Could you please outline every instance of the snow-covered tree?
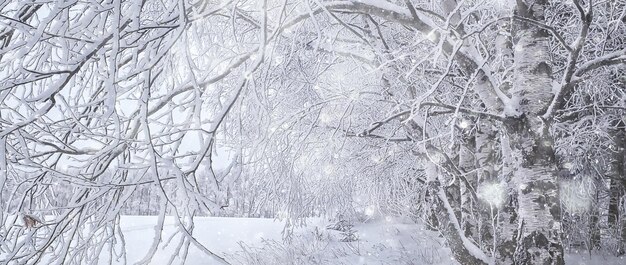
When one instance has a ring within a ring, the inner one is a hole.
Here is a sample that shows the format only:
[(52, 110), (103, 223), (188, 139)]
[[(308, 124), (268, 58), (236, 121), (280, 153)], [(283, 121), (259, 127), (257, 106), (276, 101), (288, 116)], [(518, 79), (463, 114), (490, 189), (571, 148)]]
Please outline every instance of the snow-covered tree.
[[(169, 260), (184, 262), (191, 245), (222, 263), (228, 262), (200, 244), (193, 235), (195, 215), (259, 216), (285, 218), (289, 229), (311, 215), (358, 220), (360, 215), (371, 217), (376, 213), (408, 215), (442, 233), (456, 260), (463, 264), (563, 264), (563, 240), (573, 224), (571, 214), (594, 203), (600, 209), (588, 219), (599, 229), (604, 221), (614, 233), (617, 253), (623, 253), (626, 240), (624, 153), (626, 34), (626, 2), (583, 0), (556, 1), (540, 0), (457, 1), (403, 0), (249, 0), (233, 1), (171, 0), (37, 1), (25, 0), (0, 3), (0, 236), (0, 249), (9, 263), (85, 263), (99, 259), (101, 253), (123, 239), (118, 220), (121, 213), (159, 215), (152, 246), (141, 263), (148, 265), (161, 245), (165, 215), (175, 215), (178, 235), (174, 244), (180, 251)], [(575, 200), (574, 182), (595, 183), (590, 196)], [(590, 230), (598, 247), (598, 230)]]

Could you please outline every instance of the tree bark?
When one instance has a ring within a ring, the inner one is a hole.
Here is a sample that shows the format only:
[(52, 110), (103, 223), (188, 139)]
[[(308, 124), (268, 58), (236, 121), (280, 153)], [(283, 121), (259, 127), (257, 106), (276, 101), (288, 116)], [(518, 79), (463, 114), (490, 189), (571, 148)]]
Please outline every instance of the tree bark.
[(427, 189), (433, 199), (430, 206), (432, 212), (436, 217), (439, 224), (438, 229), (445, 237), (451, 250), (455, 260), (461, 264), (474, 265), (485, 265), (489, 263), (488, 259), (481, 250), (467, 239), (462, 233), (460, 225), (453, 209), (449, 202), (446, 192), (442, 187), (440, 179), (442, 175), (437, 165), (430, 161), (425, 162), (427, 181)]
[[(514, 116), (508, 116), (504, 124), (507, 133), (508, 149), (513, 174), (512, 185), (517, 188), (518, 218), (517, 244), (513, 264), (564, 264), (561, 234), (559, 192), (557, 180), (557, 167), (552, 137), (549, 132), (550, 123), (542, 118), (552, 99), (552, 73), (549, 52), (549, 33), (533, 24), (516, 21), (513, 26), (514, 54), (514, 83), (511, 91), (513, 102), (517, 101), (517, 105), (512, 106), (518, 114)], [(547, 0), (528, 1), (518, 0), (515, 12), (519, 16), (541, 22), (545, 21), (544, 10), (548, 4)]]
[(516, 164), (513, 169), (513, 185), (517, 186), (518, 206), (518, 233), (516, 250), (514, 260), (514, 264), (563, 264), (563, 251), (560, 237), (561, 233), (560, 218), (560, 208), (558, 196), (558, 185), (555, 173), (557, 169), (555, 164), (554, 153), (546, 131), (541, 138), (531, 132), (539, 125), (533, 125), (532, 121), (524, 119), (517, 122), (518, 124), (514, 126), (509, 125), (507, 129), (511, 132), (512, 149)]
[[(600, 249), (601, 245), (601, 232), (599, 224), (600, 224), (600, 213), (597, 207), (592, 207), (591, 212), (589, 218), (589, 233), (588, 238), (590, 243), (589, 250)], [(595, 200), (597, 203), (598, 199), (598, 193), (596, 190)]]
[(475, 135), (466, 135), (466, 132), (463, 132), (463, 141), (460, 146), (459, 155), (459, 167), (464, 174), (468, 183), (460, 182), (461, 210), (461, 227), (465, 236), (469, 238), (476, 238), (478, 234), (477, 229), (478, 224), (476, 216), (476, 202), (472, 199), (471, 192), (476, 190), (477, 186), (477, 177), (474, 151), (476, 146)]
[(610, 180), (609, 195), (608, 220), (609, 230), (614, 231), (618, 238), (618, 245), (617, 252), (620, 256), (626, 253), (626, 221), (625, 214), (622, 207), (620, 207), (623, 201), (626, 190), (626, 170), (625, 166), (626, 160), (626, 143), (625, 139), (626, 135), (623, 124), (617, 124), (616, 129), (612, 131), (613, 139), (616, 148), (613, 153), (613, 156), (607, 176)]

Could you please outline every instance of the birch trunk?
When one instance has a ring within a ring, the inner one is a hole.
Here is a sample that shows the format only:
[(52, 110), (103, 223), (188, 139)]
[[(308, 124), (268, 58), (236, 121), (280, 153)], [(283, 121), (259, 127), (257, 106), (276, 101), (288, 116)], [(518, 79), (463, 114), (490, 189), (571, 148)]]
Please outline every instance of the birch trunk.
[[(507, 195), (506, 200), (498, 211), (498, 223), (495, 256), (496, 264), (512, 264), (517, 244), (516, 240), (517, 234), (517, 196), (514, 188), (507, 185)], [(497, 21), (500, 31), (495, 40), (496, 54), (500, 64), (499, 69), (500, 72), (505, 72), (507, 68), (513, 65), (514, 53), (512, 47), (511, 31), (512, 27), (512, 20), (507, 19)], [(511, 165), (510, 152), (502, 151), (501, 167), (497, 170), (493, 169), (492, 172), (497, 172), (498, 179), (502, 183), (511, 183), (512, 176)], [(513, 11), (512, 8), (505, 8), (499, 11), (499, 17), (512, 16)], [(505, 82), (500, 85), (500, 89), (507, 95), (511, 92), (511, 83)], [(508, 145), (509, 143), (499, 135), (501, 145)], [(505, 77), (509, 77), (510, 73)], [(496, 137), (494, 132), (494, 138)]]
[(459, 156), (459, 167), (465, 174), (465, 178), (468, 182), (460, 182), (461, 210), (461, 227), (465, 236), (469, 238), (476, 238), (478, 235), (477, 228), (478, 224), (475, 211), (476, 207), (475, 202), (472, 198), (471, 192), (476, 190), (477, 184), (477, 179), (475, 157), (474, 153), (475, 147), (475, 135), (464, 135), (464, 142), (460, 145)]
[[(442, 166), (450, 168), (452, 162), (448, 156), (430, 144), (420, 145), (416, 147), (415, 153), (423, 162), (427, 184), (426, 199), (428, 203), (426, 217), (446, 239), (451, 250), (455, 260), (462, 264), (474, 265), (487, 264), (491, 261), (483, 251), (464, 235), (456, 209), (451, 205), (455, 202), (450, 197), (450, 191), (458, 192), (458, 188), (455, 189), (443, 184), (448, 182)], [(419, 124), (413, 120), (408, 120), (405, 124), (405, 129), (413, 139), (419, 139), (423, 136), (430, 138), (423, 131)]]
[(437, 166), (431, 161), (426, 161), (425, 164), (428, 192), (432, 197), (431, 210), (438, 220), (439, 225), (438, 229), (444, 235), (451, 250), (455, 260), (461, 264), (474, 265), (488, 264), (489, 260), (480, 249), (468, 240), (462, 233), (459, 222), (449, 201), (447, 192), (443, 189), (440, 181), (442, 174)]
[[(517, 116), (508, 116), (505, 125), (508, 141), (507, 151), (510, 153), (512, 176), (511, 184), (517, 187), (518, 217), (518, 233), (514, 264), (564, 264), (561, 239), (560, 208), (558, 193), (557, 168), (552, 138), (549, 132), (549, 121), (544, 120), (541, 115), (546, 111), (552, 98), (552, 76), (549, 52), (549, 33), (534, 24), (524, 23), (517, 20), (513, 24), (514, 58), (514, 83), (511, 91), (513, 102), (517, 102)], [(545, 21), (544, 10), (548, 4), (547, 0), (528, 1), (518, 0), (515, 12), (519, 16), (541, 22)]]

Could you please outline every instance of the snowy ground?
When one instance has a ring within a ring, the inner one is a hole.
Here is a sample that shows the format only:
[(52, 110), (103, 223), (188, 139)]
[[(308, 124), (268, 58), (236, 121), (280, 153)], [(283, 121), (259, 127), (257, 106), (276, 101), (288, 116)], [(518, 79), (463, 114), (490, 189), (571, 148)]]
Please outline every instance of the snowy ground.
[(565, 257), (566, 264), (569, 265), (621, 265), (626, 264), (626, 260), (623, 256), (621, 257), (617, 257), (610, 255), (605, 256), (601, 255), (596, 255), (580, 254), (568, 253)]
[[(270, 264), (335, 264), (340, 265), (373, 264), (416, 264), (449, 265), (458, 264), (451, 258), (451, 254), (444, 241), (436, 232), (427, 230), (407, 220), (389, 217), (358, 224), (351, 230), (358, 240), (351, 242), (341, 242), (347, 234), (325, 228), (332, 223), (321, 219), (309, 219), (306, 226), (296, 229), (290, 241), (282, 241), (283, 222), (271, 219), (243, 218), (197, 217), (195, 221), (194, 237), (207, 248), (233, 264), (256, 264), (261, 265)], [(133, 264), (142, 259), (148, 251), (153, 241), (155, 225), (158, 217), (150, 216), (124, 216), (120, 219), (126, 245), (126, 260), (111, 260), (108, 253), (101, 254), (99, 264)], [(173, 218), (167, 217), (165, 223), (163, 241), (170, 244), (162, 243), (150, 264), (170, 264), (170, 258), (176, 251), (176, 243), (180, 238), (180, 233), (170, 241), (170, 235), (177, 229)], [(611, 265), (626, 264), (626, 259), (609, 255), (592, 255), (581, 253), (566, 253), (566, 264), (581, 265)], [(199, 264), (217, 264), (217, 262), (192, 245), (184, 264), (194, 265)], [(176, 258), (172, 264), (180, 264), (180, 259)]]
[[(338, 231), (326, 229), (329, 222), (319, 219), (308, 220), (306, 227), (296, 229), (290, 243), (284, 243), (281, 234), (285, 223), (271, 219), (247, 218), (224, 218), (208, 217), (196, 219), (194, 236), (211, 251), (221, 255), (234, 264), (456, 264), (450, 257), (450, 251), (444, 247), (443, 241), (436, 233), (419, 229), (416, 225), (390, 218), (358, 225), (353, 228), (358, 239), (354, 242), (340, 242), (346, 236)], [(121, 221), (123, 233), (125, 237), (128, 263), (131, 264), (141, 259), (149, 249), (153, 236), (153, 228), (156, 221), (156, 217), (132, 216), (124, 216)], [(186, 264), (212, 264), (211, 259), (192, 246)], [(167, 264), (172, 250), (167, 248), (158, 250), (151, 264)], [(173, 219), (166, 219), (165, 238), (175, 229)]]
[[(210, 250), (217, 254), (233, 253), (241, 248), (237, 243), (244, 242), (251, 244), (260, 244), (263, 239), (279, 239), (282, 231), (282, 224), (272, 219), (247, 218), (196, 217), (194, 235), (198, 241)], [(127, 258), (128, 264), (133, 264), (143, 258), (148, 251), (153, 241), (154, 233), (154, 227), (158, 218), (151, 216), (122, 216), (120, 221), (126, 242)], [(186, 264), (206, 264), (212, 260), (192, 245)], [(151, 264), (167, 264), (173, 251), (171, 247), (165, 247), (158, 250)], [(163, 238), (167, 240), (176, 228), (173, 218), (167, 217), (165, 223)]]
[[(285, 223), (271, 219), (247, 218), (226, 218), (208, 217), (206, 218), (197, 218), (195, 234), (199, 241), (209, 249), (221, 255), (234, 264), (442, 264), (459, 264), (451, 259), (451, 253), (437, 233), (426, 230), (405, 220), (391, 218), (359, 224), (353, 228), (359, 240), (354, 242), (340, 242), (346, 236), (337, 231), (325, 229), (330, 222), (320, 219), (309, 220), (306, 227), (297, 229), (290, 243), (286, 243), (280, 238)], [(127, 245), (129, 265), (141, 259), (148, 249), (152, 240), (152, 229), (156, 221), (156, 217), (124, 216), (121, 222)], [(626, 260), (621, 257), (568, 253), (566, 257), (566, 264), (583, 265), (591, 265), (595, 264), (610, 265), (626, 264)], [(186, 264), (212, 264), (211, 260), (192, 246)], [(151, 264), (166, 264), (171, 253), (167, 248), (158, 252)], [(173, 219), (167, 219), (165, 234), (169, 234), (174, 228)]]

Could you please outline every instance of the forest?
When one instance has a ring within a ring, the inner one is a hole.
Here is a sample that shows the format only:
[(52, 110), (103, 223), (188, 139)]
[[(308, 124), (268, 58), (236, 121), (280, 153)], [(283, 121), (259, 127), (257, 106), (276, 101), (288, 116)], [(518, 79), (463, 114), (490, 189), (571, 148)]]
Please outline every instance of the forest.
[[(0, 0), (0, 264), (533, 264), (610, 264), (576, 261), (578, 254), (623, 261), (626, 254), (626, 0), (50, 0)], [(248, 220), (258, 220), (257, 239), (267, 236), (270, 225), (276, 239), (263, 250), (238, 242), (239, 252), (222, 253), (205, 242), (220, 241), (206, 232), (230, 220), (241, 225), (220, 228), (229, 233), (238, 232)], [(332, 246), (349, 246), (355, 258), (330, 259), (321, 246), (316, 253), (294, 250), (303, 229), (319, 221), (311, 235), (319, 242), (333, 241)], [(416, 242), (439, 242), (444, 250), (424, 249), (424, 244), (402, 245), (402, 252), (373, 236), (376, 222), (387, 225), (393, 220), (397, 237), (415, 238)], [(376, 262), (365, 260), (364, 250), (352, 246), (365, 243), (367, 239), (397, 259), (378, 257)], [(146, 248), (136, 262), (125, 257), (133, 253), (131, 240), (142, 239)], [(151, 220), (142, 233), (127, 229), (143, 216)], [(408, 259), (405, 255), (420, 252), (422, 260)], [(332, 240), (331, 230), (342, 233)]]

